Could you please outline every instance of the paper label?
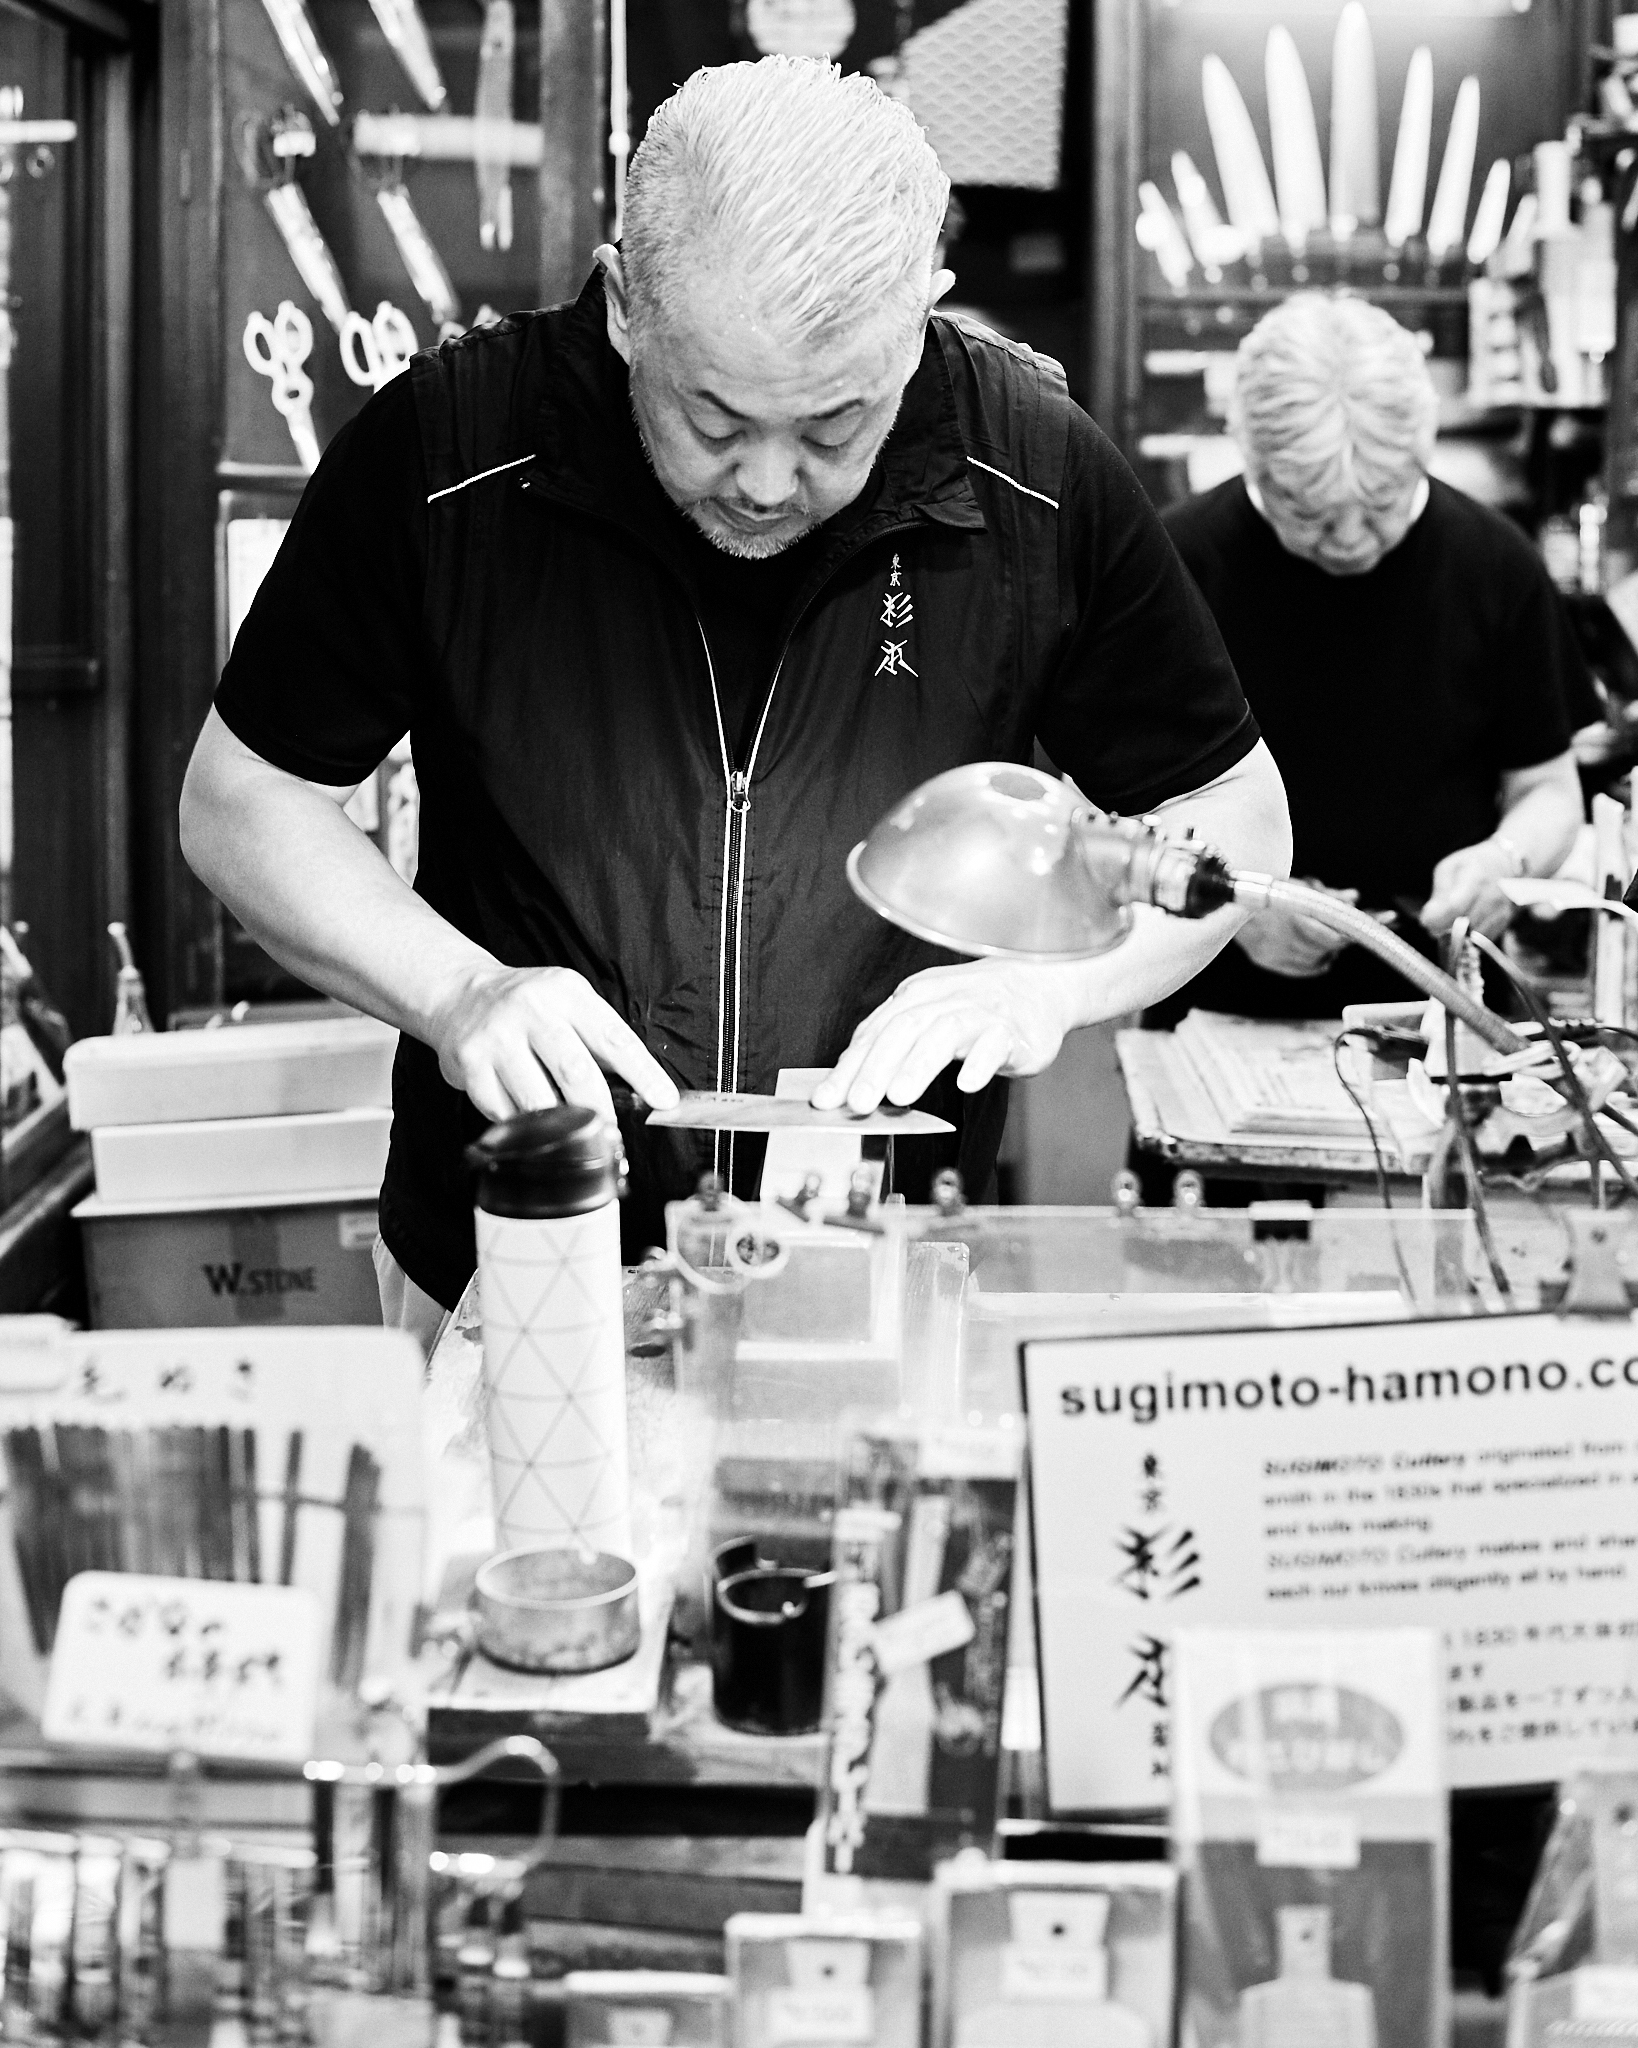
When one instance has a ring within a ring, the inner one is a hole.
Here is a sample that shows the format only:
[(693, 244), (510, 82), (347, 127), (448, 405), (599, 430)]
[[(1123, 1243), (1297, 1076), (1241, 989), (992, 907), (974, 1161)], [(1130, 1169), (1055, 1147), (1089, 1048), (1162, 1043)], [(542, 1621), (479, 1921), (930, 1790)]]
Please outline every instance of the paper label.
[(879, 1670), (888, 1677), (970, 1644), (977, 1630), (963, 1595), (954, 1589), (917, 1603), (876, 1623), (872, 1641)]
[(1102, 1950), (1094, 1948), (1076, 1948), (1067, 1944), (1035, 1945), (1009, 1943), (1003, 1947), (1001, 1961), (1001, 1994), (1004, 2000), (1021, 2002), (1044, 2001), (1094, 2004), (1104, 2002), (1107, 1985), (1107, 1960)]
[(183, 1749), (207, 1757), (302, 1763), (313, 1753), (319, 1674), (319, 1610), (307, 1589), (89, 1571), (72, 1579), (64, 1590), (42, 1717), (42, 1731), (53, 1742), (169, 1754)]
[(609, 2010), (605, 2016), (609, 2042), (619, 2048), (665, 2048), (672, 2041), (674, 2016), (666, 2010), (649, 2006)]
[(1584, 1965), (1573, 1971), (1572, 2017), (1584, 2021), (1638, 2021), (1638, 1967)]
[(1019, 1469), (1022, 1445), (1019, 1431), (1011, 1426), (932, 1425), (922, 1433), (919, 1449), (918, 1472), (925, 1479), (1015, 1478)]
[(786, 2048), (786, 2044), (800, 2044), (800, 2048), (809, 2048), (809, 2044), (870, 2043), (874, 2035), (874, 2000), (870, 1988), (862, 1986), (839, 1986), (823, 1988), (777, 1989), (768, 1993), (766, 2038), (770, 2048)]
[(346, 1210), (339, 1212), (337, 1220), (339, 1245), (343, 1251), (372, 1250), (379, 1229), (377, 1212), (373, 1210)]
[(1357, 1869), (1360, 1859), (1359, 1833), (1356, 1817), (1345, 1811), (1268, 1811), (1259, 1814), (1257, 1824), (1257, 1861), (1260, 1866), (1312, 1869)]

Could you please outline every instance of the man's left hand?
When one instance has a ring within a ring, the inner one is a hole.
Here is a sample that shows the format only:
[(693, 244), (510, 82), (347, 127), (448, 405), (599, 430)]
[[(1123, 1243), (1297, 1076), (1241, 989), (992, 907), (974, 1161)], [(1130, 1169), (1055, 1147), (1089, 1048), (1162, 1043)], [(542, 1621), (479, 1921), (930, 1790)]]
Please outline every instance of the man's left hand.
[(847, 1107), (856, 1114), (869, 1114), (883, 1102), (913, 1105), (948, 1064), (961, 1061), (957, 1084), (965, 1092), (977, 1092), (998, 1074), (1025, 1075), (1041, 1071), (1056, 1057), (1069, 1024), (1062, 968), (1014, 961), (987, 960), (926, 970), (907, 978), (889, 999), (862, 1021), (834, 1070), (815, 1088), (812, 1099), (817, 1108)]
[(1497, 885), (1500, 880), (1515, 875), (1518, 863), (1508, 850), (1492, 838), (1447, 854), (1434, 868), (1431, 891), (1421, 913), (1421, 923), (1432, 933), (1445, 933), (1458, 917), (1465, 915), (1473, 928), (1494, 939), (1505, 929), (1514, 909)]

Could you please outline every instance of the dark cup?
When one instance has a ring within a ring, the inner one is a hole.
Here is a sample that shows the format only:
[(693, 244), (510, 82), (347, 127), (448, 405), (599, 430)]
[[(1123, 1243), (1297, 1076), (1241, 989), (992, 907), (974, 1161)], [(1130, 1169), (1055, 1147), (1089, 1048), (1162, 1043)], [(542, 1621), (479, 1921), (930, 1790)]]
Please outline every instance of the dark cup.
[(783, 1736), (815, 1732), (820, 1724), (823, 1697), (829, 1593), (834, 1573), (759, 1564), (716, 1580), (711, 1617), (713, 1707), (724, 1724), (747, 1733)]

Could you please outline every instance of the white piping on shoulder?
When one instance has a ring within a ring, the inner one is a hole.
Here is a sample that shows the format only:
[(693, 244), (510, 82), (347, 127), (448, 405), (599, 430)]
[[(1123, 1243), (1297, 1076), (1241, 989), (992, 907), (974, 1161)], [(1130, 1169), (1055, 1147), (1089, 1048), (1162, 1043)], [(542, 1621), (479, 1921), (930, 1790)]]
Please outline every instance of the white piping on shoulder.
[(1039, 500), (1058, 512), (1060, 508), (1059, 501), (1043, 493), (1023, 485), (1008, 474), (968, 454), (966, 458), (967, 462), (1006, 483), (1013, 489), (1023, 495)]
[(528, 464), (536, 458), (530, 454), (498, 465), (429, 494), (426, 501), (429, 505), (439, 499), (465, 489), (470, 485)]

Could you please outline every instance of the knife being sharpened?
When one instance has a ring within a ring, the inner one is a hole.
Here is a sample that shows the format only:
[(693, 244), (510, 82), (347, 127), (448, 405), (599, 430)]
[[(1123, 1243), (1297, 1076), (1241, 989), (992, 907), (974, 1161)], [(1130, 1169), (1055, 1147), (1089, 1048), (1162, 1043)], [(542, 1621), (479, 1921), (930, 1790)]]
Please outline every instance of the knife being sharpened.
[(842, 1131), (862, 1136), (927, 1136), (953, 1132), (954, 1125), (925, 1111), (882, 1104), (877, 1110), (859, 1116), (842, 1107), (822, 1110), (798, 1098), (738, 1092), (683, 1091), (676, 1107), (651, 1111), (646, 1120), (652, 1127), (757, 1133), (796, 1129)]

